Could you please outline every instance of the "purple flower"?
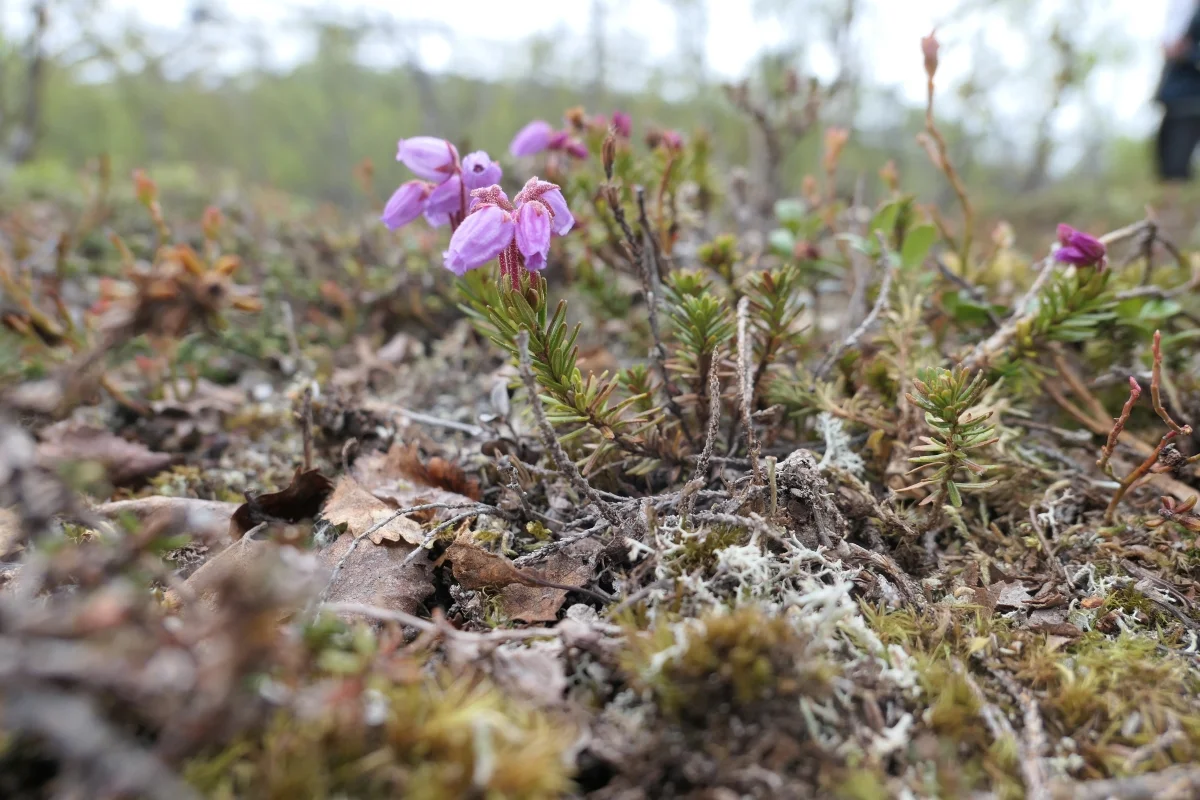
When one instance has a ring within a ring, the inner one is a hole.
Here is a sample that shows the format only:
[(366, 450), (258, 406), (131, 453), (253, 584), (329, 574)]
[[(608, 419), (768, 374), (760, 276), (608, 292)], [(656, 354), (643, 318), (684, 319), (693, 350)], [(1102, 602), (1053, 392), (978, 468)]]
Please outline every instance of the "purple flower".
[(463, 182), (459, 175), (455, 174), (433, 188), (426, 201), (424, 208), (425, 217), (430, 226), (437, 227), (447, 224), (450, 220), (450, 215), (460, 211), (467, 194), (463, 189)]
[(445, 140), (427, 136), (418, 136), (399, 140), (397, 156), (397, 160), (403, 163), (418, 177), (429, 181), (440, 182), (456, 172), (458, 167), (458, 154), (454, 145)]
[(488, 154), (483, 151), (476, 151), (466, 156), (462, 162), (462, 180), (468, 191), (488, 187), (499, 183), (502, 176), (502, 170), (499, 164), (491, 160)]
[(514, 224), (511, 213), (493, 203), (484, 202), (478, 205), (462, 222), (451, 237), (448, 248), (444, 253), (444, 266), (460, 277), (468, 271), (482, 266), (498, 256), (512, 243), (514, 236)]
[(578, 138), (570, 137), (566, 141), (564, 147), (565, 151), (572, 157), (578, 159), (586, 159), (588, 156), (588, 150), (586, 144)]
[(390, 230), (395, 230), (409, 223), (422, 213), (427, 199), (433, 189), (432, 185), (424, 181), (412, 180), (401, 185), (393, 194), (388, 201), (381, 216), (382, 221)]
[(619, 137), (630, 138), (632, 133), (632, 124), (630, 114), (620, 111), (614, 111), (612, 117), (612, 126)]
[(1060, 224), (1057, 229), (1057, 235), (1060, 246), (1055, 252), (1055, 261), (1085, 267), (1103, 265), (1106, 253), (1106, 247), (1100, 240), (1088, 234), (1077, 230), (1066, 224)]
[(514, 157), (531, 156), (549, 148), (551, 138), (554, 133), (552, 126), (543, 120), (534, 120), (521, 129), (514, 137), (510, 145), (510, 152)]
[(531, 271), (539, 271), (545, 267), (550, 247), (552, 213), (544, 203), (535, 201), (522, 204), (515, 212), (515, 240), (519, 251), (525, 260), (526, 268)]
[(683, 148), (683, 138), (677, 131), (671, 130), (667, 130), (662, 132), (661, 136), (662, 142), (668, 149), (677, 151)]
[(518, 205), (530, 199), (539, 200), (547, 206), (553, 214), (552, 227), (553, 233), (560, 236), (567, 234), (573, 226), (574, 218), (569, 209), (559, 186), (549, 182), (541, 181), (534, 176), (517, 196)]
[(472, 190), (473, 208), (451, 237), (449, 248), (444, 255), (446, 268), (460, 275), (499, 256), (502, 275), (511, 277), (514, 287), (519, 286), (519, 270), (521, 266), (534, 272), (545, 268), (552, 235), (566, 233), (574, 223), (558, 185), (534, 178), (530, 179), (511, 204), (498, 185)]

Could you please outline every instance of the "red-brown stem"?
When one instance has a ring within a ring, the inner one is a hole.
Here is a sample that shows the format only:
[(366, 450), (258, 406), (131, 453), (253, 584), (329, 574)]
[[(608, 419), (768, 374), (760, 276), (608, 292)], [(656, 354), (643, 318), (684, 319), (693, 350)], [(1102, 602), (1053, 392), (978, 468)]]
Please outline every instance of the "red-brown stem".
[(1116, 510), (1121, 500), (1137, 481), (1149, 472), (1155, 466), (1162, 451), (1169, 442), (1177, 436), (1176, 431), (1172, 430), (1167, 432), (1159, 442), (1157, 446), (1138, 467), (1123, 480), (1113, 496), (1105, 512), (1104, 521), (1106, 525), (1113, 522)]
[(1153, 340), (1153, 362), (1151, 388), (1151, 397), (1154, 410), (1168, 427), (1172, 431), (1181, 436), (1189, 436), (1192, 431), (1190, 424), (1181, 426), (1175, 422), (1161, 403), (1160, 394), (1162, 360), (1161, 341), (1161, 332), (1156, 329)]
[[(1118, 440), (1129, 419), (1134, 405), (1141, 395), (1141, 387), (1131, 375), (1129, 379), (1130, 389), (1130, 395), (1123, 407), (1119, 417), (1115, 420), (1105, 445), (1102, 449), (1101, 457), (1096, 465), (1107, 474), (1111, 476), (1111, 468), (1107, 465), (1114, 451)], [(1166, 441), (1162, 441), (1156, 450), (1151, 453), (1150, 459), (1156, 459)], [(1118, 498), (1122, 492), (1116, 496)]]
[(940, 164), (936, 164), (946, 176), (956, 195), (963, 212), (963, 234), (959, 246), (959, 257), (963, 274), (970, 278), (968, 257), (972, 241), (972, 230), (974, 222), (974, 210), (962, 180), (950, 160), (948, 148), (934, 120), (933, 111), (935, 88), (934, 76), (931, 72), (928, 76), (927, 88), (926, 131), (936, 146)]

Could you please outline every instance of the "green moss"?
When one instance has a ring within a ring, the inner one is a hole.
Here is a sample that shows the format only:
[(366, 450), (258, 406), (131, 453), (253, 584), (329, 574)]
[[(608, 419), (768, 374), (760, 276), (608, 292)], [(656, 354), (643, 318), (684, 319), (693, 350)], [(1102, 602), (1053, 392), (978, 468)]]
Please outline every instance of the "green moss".
[(447, 677), (404, 685), (375, 682), (373, 703), (385, 703), (387, 714), (380, 725), (365, 724), (361, 709), (367, 696), (338, 690), (338, 703), (330, 703), (326, 713), (307, 719), (279, 712), (265, 729), (235, 742), (218, 753), (188, 763), (185, 774), (190, 783), (211, 797), (285, 799), (348, 797), (363, 798), (402, 797), (423, 800), (459, 797), (536, 800), (562, 797), (572, 786), (562, 754), (573, 738), (543, 714), (526, 707), (486, 681)]
[(812, 645), (786, 618), (770, 615), (756, 606), (746, 605), (729, 614), (711, 614), (690, 625), (659, 625), (650, 631), (633, 634), (624, 665), (634, 685), (651, 693), (659, 709), (669, 717), (693, 720), (723, 711), (739, 713), (772, 701), (794, 705), (796, 698), (826, 696), (833, 667), (811, 654)]

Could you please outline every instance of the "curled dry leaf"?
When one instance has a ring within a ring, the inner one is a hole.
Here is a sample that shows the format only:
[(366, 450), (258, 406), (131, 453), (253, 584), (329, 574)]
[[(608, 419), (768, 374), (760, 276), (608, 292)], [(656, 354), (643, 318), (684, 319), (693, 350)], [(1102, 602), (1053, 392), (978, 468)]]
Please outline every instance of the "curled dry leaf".
[(247, 502), (238, 507), (230, 521), (230, 535), (238, 540), (249, 530), (262, 522), (292, 524), (317, 516), (333, 488), (332, 481), (315, 469), (304, 472), (298, 469), (289, 486), (282, 491), (247, 497)]
[(476, 543), (469, 532), (461, 533), (447, 550), (446, 557), (451, 563), (454, 578), (466, 589), (500, 588), (499, 602), (502, 613), (510, 619), (532, 622), (556, 621), (558, 611), (567, 597), (568, 590), (545, 584), (580, 588), (593, 576), (590, 564), (574, 555), (561, 551), (550, 555), (537, 571), (520, 569), (505, 557), (485, 550)]
[(362, 459), (354, 466), (360, 482), (372, 491), (378, 488), (397, 489), (402, 482), (409, 482), (418, 486), (443, 490), (466, 498), (471, 501), (478, 501), (481, 496), (479, 481), (467, 475), (463, 469), (449, 460), (436, 456), (422, 460), (418, 446), (396, 443), (384, 454)]
[(47, 427), (42, 433), (42, 439), (37, 448), (38, 464), (48, 468), (79, 461), (99, 462), (104, 468), (112, 485), (121, 486), (152, 476), (171, 465), (175, 459), (172, 455), (153, 451), (141, 443), (129, 441), (105, 429), (83, 424), (64, 422)]
[[(343, 476), (325, 505), (323, 516), (331, 523), (346, 526), (346, 533), (357, 536), (393, 516), (395, 510), (363, 488), (351, 476)], [(419, 545), (424, 537), (421, 525), (405, 517), (395, 517), (369, 535), (369, 539), (376, 545), (386, 541)]]

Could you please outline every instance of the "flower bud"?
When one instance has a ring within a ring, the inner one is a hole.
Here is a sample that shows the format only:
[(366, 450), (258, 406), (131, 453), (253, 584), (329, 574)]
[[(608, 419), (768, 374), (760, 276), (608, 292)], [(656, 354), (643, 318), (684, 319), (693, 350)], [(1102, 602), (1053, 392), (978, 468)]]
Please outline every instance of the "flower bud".
[(602, 166), (607, 177), (611, 178), (613, 173), (613, 168), (615, 160), (616, 146), (614, 132), (610, 131), (605, 137), (603, 141), (601, 153), (602, 157)]
[(582, 106), (576, 106), (566, 111), (564, 118), (571, 128), (577, 131), (582, 131), (586, 126), (586, 112)]
[(823, 165), (826, 172), (831, 172), (835, 170), (840, 159), (843, 150), (849, 138), (849, 132), (846, 128), (832, 127), (826, 130), (824, 136), (825, 151), (823, 161)]
[(204, 237), (209, 240), (214, 240), (218, 237), (223, 220), (220, 210), (214, 206), (208, 206), (205, 210), (202, 219), (202, 229)]
[(150, 179), (145, 170), (139, 168), (133, 171), (133, 177), (136, 196), (139, 202), (145, 206), (149, 206), (157, 200), (158, 192), (157, 187), (154, 181)]
[(921, 48), (924, 60), (924, 65), (925, 71), (930, 80), (932, 80), (938, 68), (938, 58), (939, 44), (936, 38), (936, 30), (928, 36), (921, 39)]

